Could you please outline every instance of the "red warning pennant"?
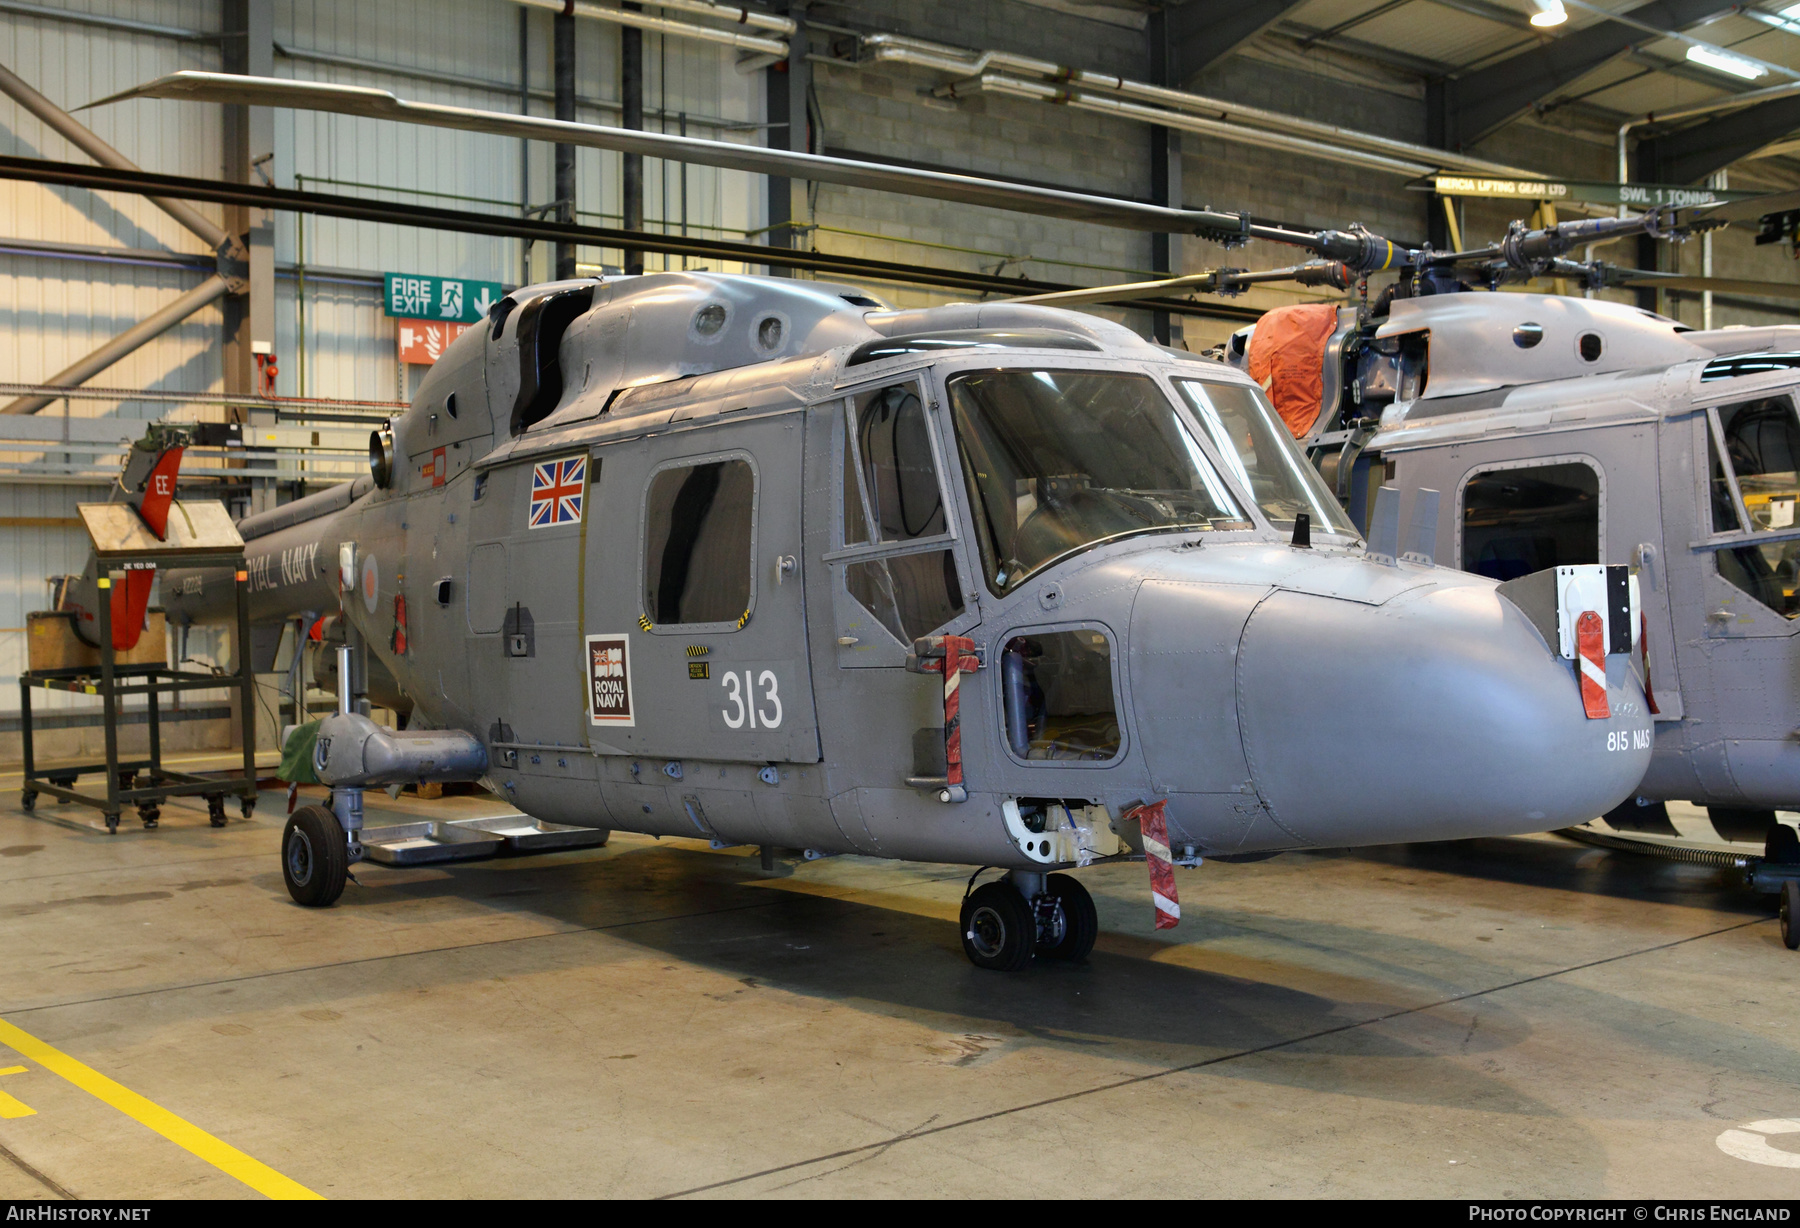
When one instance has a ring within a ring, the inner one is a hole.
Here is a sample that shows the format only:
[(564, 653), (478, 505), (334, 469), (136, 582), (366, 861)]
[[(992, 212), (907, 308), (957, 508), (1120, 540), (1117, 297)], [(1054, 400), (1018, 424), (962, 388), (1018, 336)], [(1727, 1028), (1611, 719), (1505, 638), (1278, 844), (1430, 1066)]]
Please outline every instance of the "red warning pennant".
[(1586, 714), (1589, 719), (1604, 719), (1610, 717), (1610, 707), (1607, 694), (1605, 664), (1606, 642), (1604, 621), (1597, 612), (1590, 610), (1582, 612), (1577, 620), (1577, 662), (1579, 667), (1582, 697)]
[(1177, 927), (1180, 917), (1180, 908), (1174, 879), (1171, 853), (1168, 843), (1165, 800), (1137, 807), (1125, 813), (1127, 819), (1136, 818), (1139, 823), (1155, 909), (1155, 928), (1160, 930)]

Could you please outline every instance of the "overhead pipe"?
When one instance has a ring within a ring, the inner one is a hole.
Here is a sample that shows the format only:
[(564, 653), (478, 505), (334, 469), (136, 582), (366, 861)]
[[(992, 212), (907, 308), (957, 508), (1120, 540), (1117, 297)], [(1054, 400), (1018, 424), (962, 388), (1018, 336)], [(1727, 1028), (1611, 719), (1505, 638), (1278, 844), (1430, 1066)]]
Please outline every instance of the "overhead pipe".
[[(101, 165), (121, 170), (136, 171), (141, 169), (69, 114), (4, 66), (0, 64), (0, 89)], [(151, 202), (221, 255), (225, 255), (231, 239), (222, 228), (184, 202), (162, 197), (145, 197)]]
[[(160, 334), (218, 300), (233, 292), (233, 285), (220, 275), (214, 274), (197, 286), (57, 374), (42, 382), (47, 385), (56, 386), (78, 385), (130, 354)], [(0, 409), (3, 414), (33, 414), (59, 399), (57, 395), (36, 394), (21, 397)]]
[[(665, 35), (728, 46), (758, 55), (786, 59), (789, 53), (788, 44), (782, 40), (692, 24), (600, 4), (590, 0), (513, 0), (519, 5), (656, 32)], [(739, 13), (749, 13), (732, 6), (705, 4), (703, 10), (729, 20), (736, 20)], [(702, 0), (686, 0), (681, 5), (666, 5), (686, 11), (701, 11)], [(746, 18), (743, 24), (757, 24)]]
[(757, 29), (774, 31), (784, 37), (791, 37), (798, 29), (798, 23), (786, 16), (736, 5), (715, 3), (710, 0), (652, 0), (654, 7), (712, 17)]
[[(1071, 87), (1156, 105), (1148, 122), (1170, 127), (1180, 127), (1163, 110), (1207, 117), (1218, 127), (1208, 133), (1228, 140), (1249, 141), (1249, 135), (1240, 124), (1250, 124), (1324, 142), (1336, 142), (1385, 157), (1394, 163), (1420, 163), (1426, 170), (1449, 169), (1500, 178), (1540, 179), (1541, 173), (1418, 144), (1396, 140), (1252, 106), (1101, 73), (1067, 67), (1036, 58), (997, 50), (973, 52), (902, 35), (872, 34), (859, 40), (870, 63), (892, 62), (927, 68), (969, 79), (1014, 81), (1000, 73), (1024, 74)], [(1049, 96), (1046, 101), (1075, 102), (1075, 97)]]

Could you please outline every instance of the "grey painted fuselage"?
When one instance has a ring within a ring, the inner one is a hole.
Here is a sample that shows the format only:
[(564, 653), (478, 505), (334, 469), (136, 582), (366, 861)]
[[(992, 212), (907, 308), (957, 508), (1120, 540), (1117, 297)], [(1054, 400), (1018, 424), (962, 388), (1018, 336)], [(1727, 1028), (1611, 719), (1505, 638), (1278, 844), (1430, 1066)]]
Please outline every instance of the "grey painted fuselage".
[[(1068, 311), (1002, 304), (884, 312), (847, 286), (704, 274), (671, 274), (526, 288), (511, 297), (517, 308), (456, 341), (394, 428), (392, 480), (344, 506), (251, 541), (271, 580), (252, 598), (259, 618), (336, 611), (347, 544), (357, 573), (341, 604), (414, 704), (415, 720), (470, 731), (490, 745), (489, 785), (528, 813), (557, 822), (748, 844), (1035, 869), (1007, 805), (1044, 799), (1107, 806), (1115, 819), (1134, 803), (1167, 799), (1170, 842), (1210, 855), (1536, 831), (1584, 820), (1625, 798), (1648, 764), (1644, 695), (1625, 657), (1609, 658), (1610, 720), (1585, 717), (1574, 672), (1491, 580), (1440, 567), (1369, 560), (1355, 538), (1315, 532), (1311, 548), (1291, 545), (1206, 442), (1202, 450), (1251, 516), (1239, 527), (1126, 533), (1068, 552), (1004, 593), (984, 580), (977, 517), (945, 382), (971, 370), (1124, 372), (1147, 378), (1176, 406), (1175, 376), (1252, 388), (1236, 371), (1146, 344), (1126, 329)], [(661, 626), (646, 596), (647, 491), (673, 463), (745, 462), (754, 478), (750, 597), (742, 618)], [(888, 547), (860, 542), (845, 521), (846, 399), (899, 385), (921, 398), (946, 522), (937, 536)], [(1002, 649), (1068, 630), (1104, 643), (1119, 743), (1111, 758), (1035, 759), (1017, 754), (1007, 738)], [(961, 681), (961, 727), (969, 800), (943, 802), (943, 679), (905, 669), (908, 648), (851, 590), (850, 573), (928, 546), (950, 558), (962, 610), (930, 630), (973, 639), (985, 666)], [(865, 342), (977, 330), (1052, 330), (1081, 344), (953, 344), (848, 362)], [(517, 335), (534, 299), (587, 292), (554, 355), (531, 358)], [(597, 719), (592, 640), (625, 642), (631, 721)], [(538, 525), (545, 485), (568, 479), (567, 460), (582, 460), (580, 514)], [(550, 413), (515, 432), (516, 411), (553, 364), (563, 387)], [(174, 576), (175, 616), (208, 617), (206, 579)]]
[[(1409, 493), (1423, 487), (1444, 493), (1435, 557), (1452, 565), (1476, 567), (1478, 511), (1469, 505), (1471, 482), (1489, 475), (1541, 476), (1550, 465), (1590, 470), (1596, 498), (1598, 560), (1636, 565), (1647, 623), (1656, 734), (1654, 756), (1637, 793), (1648, 799), (1759, 809), (1800, 807), (1800, 622), (1792, 621), (1794, 583), (1771, 569), (1754, 591), (1729, 579), (1732, 548), (1790, 552), (1800, 528), (1758, 504), (1746, 477), (1718, 496), (1730, 503), (1739, 484), (1750, 500), (1749, 524), (1740, 502), (1729, 525), (1716, 505), (1712, 453), (1739, 464), (1714, 421), (1721, 408), (1757, 404), (1792, 421), (1800, 391), (1800, 327), (1685, 331), (1673, 321), (1615, 303), (1541, 295), (1473, 293), (1397, 302), (1381, 338), (1426, 337), (1421, 393), (1387, 405), (1364, 455), (1388, 464), (1388, 481)], [(1329, 458), (1341, 445), (1327, 413), (1308, 444)]]

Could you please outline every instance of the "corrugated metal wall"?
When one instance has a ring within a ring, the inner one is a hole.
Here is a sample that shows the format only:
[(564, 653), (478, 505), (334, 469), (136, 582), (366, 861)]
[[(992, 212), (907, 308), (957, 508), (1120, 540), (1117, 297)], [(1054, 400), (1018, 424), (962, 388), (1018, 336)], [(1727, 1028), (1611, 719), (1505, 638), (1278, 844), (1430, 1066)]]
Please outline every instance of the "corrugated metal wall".
[[(0, 251), (0, 381), (34, 382), (50, 376), (199, 283), (206, 272), (130, 254), (203, 254), (203, 244), (153, 205), (136, 196), (0, 181), (0, 239), (110, 249), (125, 259)], [(511, 285), (548, 276), (551, 254), (540, 246), (528, 267), (519, 241), (287, 214), (276, 216), (276, 341), (280, 395), (389, 400), (404, 395), (392, 321), (384, 316), (378, 274), (389, 271), (481, 278)], [(528, 72), (532, 114), (552, 114), (551, 17), (529, 11), (521, 57), (521, 8), (501, 0), (277, 0), (273, 8), (277, 75), (379, 87), (411, 99), (503, 110), (519, 109), (521, 66)], [(510, 214), (553, 197), (552, 151), (515, 140), (281, 109), (270, 172), (278, 185)], [(0, 61), (64, 108), (71, 109), (183, 67), (220, 70), (220, 0), (40, 0), (42, 7), (163, 27), (163, 32), (116, 29), (47, 16), (0, 12)], [(87, 551), (74, 504), (106, 498), (105, 486), (0, 480), (0, 720), (17, 715), (16, 676), (25, 663), (25, 614), (47, 603), (47, 575), (81, 570)], [(762, 76), (736, 73), (734, 51), (646, 34), (646, 126), (696, 135), (761, 142)], [(223, 163), (223, 112), (217, 105), (144, 100), (78, 112), (78, 117), (145, 170), (217, 179)], [(221, 308), (202, 310), (91, 381), (94, 385), (197, 393), (222, 391)], [(686, 169), (685, 217), (689, 232), (737, 239), (761, 227), (765, 204), (757, 177), (696, 167)], [(618, 123), (618, 29), (595, 21), (577, 23), (581, 120)], [(579, 221), (620, 224), (620, 157), (581, 149), (577, 163)], [(90, 159), (10, 100), (0, 97), (0, 153), (85, 163)], [(646, 224), (680, 232), (684, 215), (681, 167), (651, 161), (645, 165)], [(218, 409), (74, 399), (65, 408), (73, 417), (123, 416), (120, 439), (138, 436), (142, 418), (218, 416)], [(88, 707), (92, 701), (45, 693), (38, 708)], [(619, 252), (583, 249), (582, 262), (618, 263)], [(4, 460), (44, 459), (44, 454), (7, 453)], [(220, 207), (200, 204), (199, 212), (219, 220)]]

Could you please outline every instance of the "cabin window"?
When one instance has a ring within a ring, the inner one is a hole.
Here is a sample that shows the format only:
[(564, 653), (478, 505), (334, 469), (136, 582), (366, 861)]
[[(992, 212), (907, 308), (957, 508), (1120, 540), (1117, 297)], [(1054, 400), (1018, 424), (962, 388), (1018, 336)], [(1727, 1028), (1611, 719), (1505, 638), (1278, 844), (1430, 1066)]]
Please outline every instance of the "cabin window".
[[(948, 534), (948, 519), (931, 439), (931, 428), (919, 386), (909, 381), (855, 395), (845, 406), (841, 476), (842, 538), (845, 547), (887, 548), (877, 557), (845, 562), (842, 575), (849, 595), (901, 642), (908, 643), (940, 628), (964, 613), (965, 603), (953, 553), (942, 545)], [(917, 542), (920, 550), (892, 552), (891, 547)]]
[(646, 498), (644, 592), (647, 615), (654, 624), (737, 624), (750, 609), (756, 476), (748, 460), (735, 458), (684, 464), (660, 469), (652, 476)]
[(1594, 564), (1600, 561), (1600, 481), (1598, 471), (1587, 462), (1571, 462), (1487, 471), (1474, 474), (1464, 486), (1462, 504), (1462, 569), (1504, 581), (1556, 566)]
[[(1708, 413), (1709, 486), (1713, 532), (1781, 533), (1798, 529), (1796, 507), (1800, 500), (1800, 423), (1790, 398), (1782, 395), (1718, 407)], [(1800, 602), (1796, 601), (1797, 573), (1800, 569), (1800, 543), (1790, 540), (1740, 546), (1714, 552), (1720, 576), (1787, 619), (1800, 615)]]
[(1122, 742), (1115, 701), (1111, 642), (1102, 631), (1080, 629), (1018, 634), (1007, 640), (1001, 658), (1004, 718), (1008, 745), (1015, 757), (1030, 761), (1103, 761), (1117, 758)]

